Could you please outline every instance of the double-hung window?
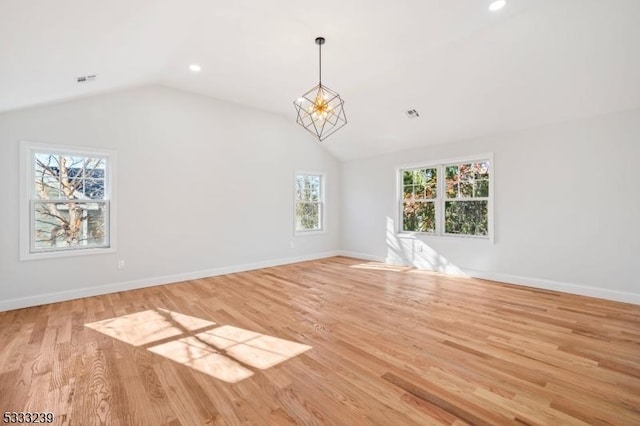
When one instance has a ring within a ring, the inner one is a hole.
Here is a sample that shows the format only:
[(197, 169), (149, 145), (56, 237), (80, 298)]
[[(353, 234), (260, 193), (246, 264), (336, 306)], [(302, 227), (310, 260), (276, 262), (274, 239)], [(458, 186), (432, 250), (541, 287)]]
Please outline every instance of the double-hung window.
[(324, 220), (325, 214), (324, 189), (325, 183), (325, 177), (323, 173), (305, 172), (297, 172), (295, 178), (295, 230), (296, 234), (303, 235), (306, 233), (322, 232), (325, 228)]
[(478, 236), (487, 237), (489, 233), (489, 203), (490, 175), (489, 171), (490, 165), (489, 160), (474, 162), (444, 165), (445, 176), (444, 225), (444, 234)]
[(404, 167), (399, 170), (400, 216), (400, 232), (492, 238), (492, 162), (491, 155), (478, 158), (443, 162), (421, 166)]
[(419, 168), (402, 170), (402, 192), (403, 196), (402, 203), (403, 216), (402, 225), (404, 231), (408, 231), (430, 233), (436, 233), (437, 229), (436, 222), (436, 218), (438, 188), (437, 187), (438, 168), (434, 167)]
[(114, 153), (71, 147), (60, 147), (23, 142), (22, 149), (24, 176), (21, 216), (21, 245), (21, 255), (22, 259), (103, 252), (113, 247), (112, 215), (111, 202), (113, 194), (112, 176), (114, 157)]

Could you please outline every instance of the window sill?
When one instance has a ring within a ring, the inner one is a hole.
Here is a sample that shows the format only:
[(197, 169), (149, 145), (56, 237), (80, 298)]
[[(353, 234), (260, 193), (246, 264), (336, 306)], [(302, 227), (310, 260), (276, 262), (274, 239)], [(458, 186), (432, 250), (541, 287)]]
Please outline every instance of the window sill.
[(295, 231), (294, 235), (295, 237), (314, 236), (323, 235), (327, 234), (327, 230), (320, 230), (316, 231)]
[(115, 247), (106, 247), (102, 248), (73, 249), (64, 250), (35, 253), (21, 253), (20, 257), (20, 261), (28, 261), (46, 259), (75, 257), (82, 256), (115, 253), (116, 251)]
[(490, 236), (474, 236), (470, 235), (440, 234), (435, 234), (419, 232), (397, 232), (395, 237), (402, 239), (408, 239), (412, 240), (419, 239), (428, 239), (448, 241), (458, 241), (462, 240), (473, 241), (484, 241), (489, 242), (493, 244), (495, 240)]

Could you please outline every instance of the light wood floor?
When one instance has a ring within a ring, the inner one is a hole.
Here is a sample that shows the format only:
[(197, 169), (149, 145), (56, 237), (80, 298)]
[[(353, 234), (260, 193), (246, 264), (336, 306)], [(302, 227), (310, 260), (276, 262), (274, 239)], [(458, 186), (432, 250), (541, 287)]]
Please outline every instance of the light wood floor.
[[(541, 424), (556, 425), (591, 424), (640, 425), (640, 305), (631, 305), (471, 279), (455, 278), (340, 257), (259, 270), (0, 313), (0, 411), (50, 411), (56, 415), (55, 424), (91, 425), (308, 424), (360, 425), (461, 424)], [(219, 344), (218, 331), (235, 342), (256, 335), (274, 347), (240, 344), (232, 348)], [(174, 313), (174, 324), (156, 330), (166, 312)], [(179, 345), (193, 342), (185, 359)], [(278, 347), (293, 351), (282, 361)]]

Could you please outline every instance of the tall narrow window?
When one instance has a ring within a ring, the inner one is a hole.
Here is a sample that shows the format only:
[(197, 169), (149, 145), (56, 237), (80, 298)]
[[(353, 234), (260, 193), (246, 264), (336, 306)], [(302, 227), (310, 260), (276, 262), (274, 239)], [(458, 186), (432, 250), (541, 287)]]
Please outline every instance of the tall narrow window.
[(26, 166), (26, 189), (23, 203), (28, 206), (28, 211), (23, 214), (22, 221), (28, 220), (28, 226), (22, 226), (28, 232), (28, 236), (23, 236), (23, 257), (27, 258), (42, 255), (69, 255), (92, 249), (107, 249), (111, 247), (110, 203), (112, 194), (111, 179), (112, 164), (113, 159), (111, 153), (86, 151), (77, 149), (29, 144), (23, 144)]
[(324, 175), (320, 173), (297, 173), (295, 180), (295, 227), (296, 233), (317, 232), (324, 230)]
[(454, 161), (400, 169), (400, 228), (400, 232), (423, 233), (437, 235), (448, 235), (482, 237), (491, 238), (491, 197), (492, 189), (491, 156), (486, 157), (467, 161)]

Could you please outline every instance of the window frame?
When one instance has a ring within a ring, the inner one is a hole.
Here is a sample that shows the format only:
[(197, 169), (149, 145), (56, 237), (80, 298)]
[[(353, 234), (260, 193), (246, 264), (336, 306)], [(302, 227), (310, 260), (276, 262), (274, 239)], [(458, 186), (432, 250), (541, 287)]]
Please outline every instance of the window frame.
[[(440, 211), (439, 195), (441, 191), (440, 185), (440, 181), (438, 178), (441, 172), (440, 168), (436, 165), (432, 166), (427, 165), (415, 167), (407, 168), (398, 170), (399, 188), (399, 194), (400, 212), (398, 222), (398, 226), (401, 233), (415, 233), (429, 235), (438, 235), (439, 231), (438, 227), (439, 221), (439, 209)], [(432, 198), (424, 198), (414, 199), (418, 203), (422, 202), (433, 203), (435, 218), (435, 228), (433, 232), (423, 231), (404, 231), (404, 219), (403, 215), (405, 198), (404, 200), (404, 171), (423, 170), (425, 169), (432, 169), (436, 171), (436, 197)]]
[[(304, 236), (321, 235), (327, 233), (326, 225), (327, 209), (327, 204), (325, 195), (327, 182), (327, 175), (324, 171), (304, 170), (295, 170), (293, 178), (293, 224), (294, 236)], [(312, 176), (316, 176), (320, 177), (320, 188), (319, 201), (316, 203), (319, 205), (320, 221), (320, 229), (308, 230), (297, 230), (297, 204), (298, 202), (296, 192), (297, 179), (299, 175)]]
[[(487, 240), (494, 244), (494, 159), (493, 152), (469, 156), (452, 158), (440, 160), (401, 165), (396, 168), (396, 197), (395, 201), (396, 223), (396, 231), (398, 236), (411, 237), (432, 237), (440, 239), (452, 238), (457, 239)], [(403, 189), (403, 173), (408, 170), (426, 169), (434, 167), (437, 171), (437, 195), (435, 199), (436, 232), (407, 231), (403, 229)], [(447, 166), (480, 162), (489, 161), (489, 197), (471, 197), (470, 199), (446, 198), (446, 175), (445, 171)], [(487, 199), (487, 213), (488, 227), (486, 236), (445, 233), (445, 202), (450, 201), (479, 201), (479, 198)]]
[[(20, 203), (19, 208), (20, 220), (20, 248), (19, 257), (21, 261), (41, 259), (71, 257), (87, 255), (111, 253), (116, 252), (116, 206), (115, 195), (116, 151), (87, 147), (55, 144), (27, 141), (20, 141)], [(35, 217), (35, 205), (39, 202), (53, 203), (65, 199), (53, 200), (40, 200), (36, 195), (34, 185), (35, 168), (34, 159), (36, 153), (44, 153), (58, 155), (66, 155), (80, 157), (101, 157), (106, 159), (106, 165), (104, 175), (104, 194), (102, 199), (95, 200), (89, 199), (80, 201), (86, 204), (103, 204), (107, 206), (105, 215), (106, 241), (104, 245), (94, 246), (59, 247), (51, 250), (36, 250), (35, 245), (33, 228)]]

